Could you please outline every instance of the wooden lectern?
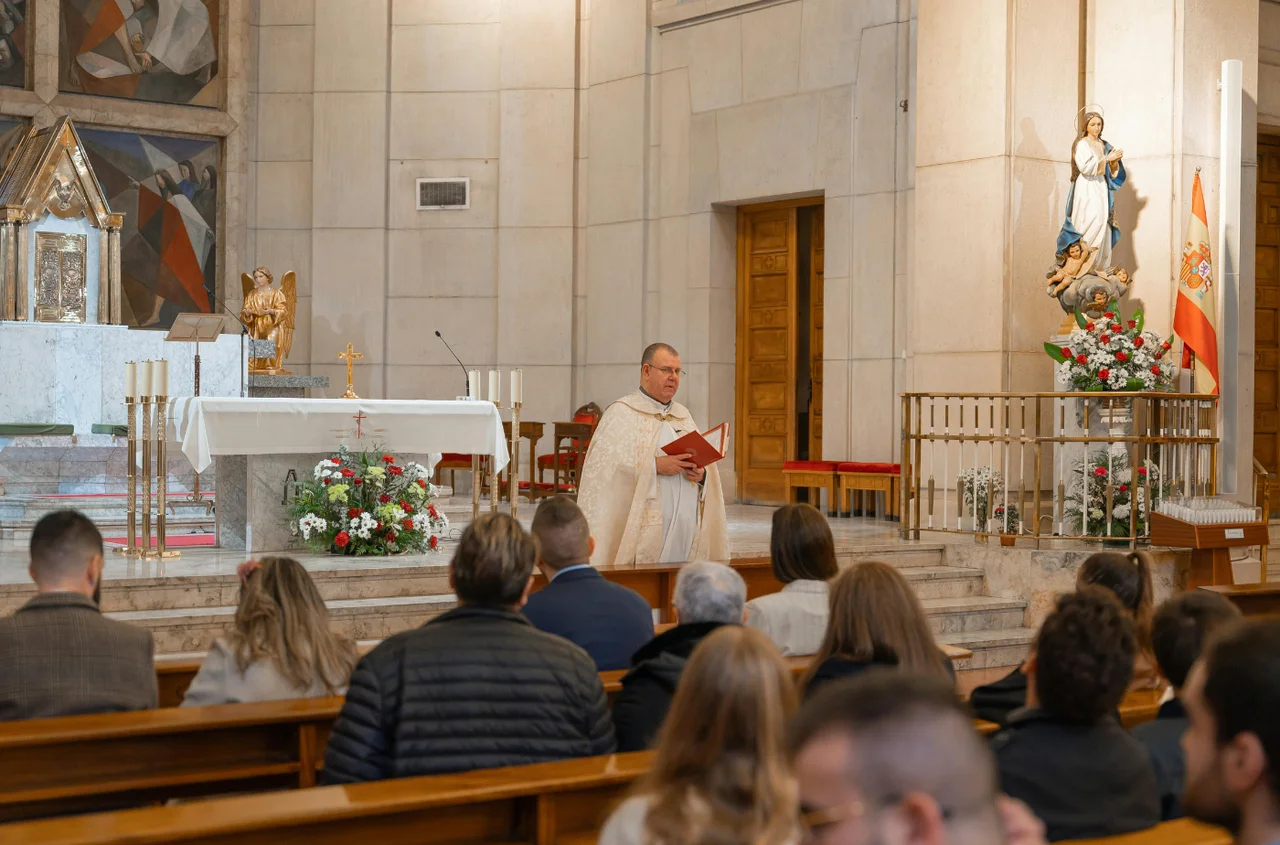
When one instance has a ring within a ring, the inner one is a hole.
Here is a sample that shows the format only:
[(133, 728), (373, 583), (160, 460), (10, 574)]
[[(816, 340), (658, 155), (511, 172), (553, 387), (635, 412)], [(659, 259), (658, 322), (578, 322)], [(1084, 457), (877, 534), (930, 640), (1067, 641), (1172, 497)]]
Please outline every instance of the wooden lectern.
[[(193, 396), (200, 396), (200, 365), (199, 342), (214, 342), (222, 332), (224, 321), (224, 315), (198, 312), (177, 314), (165, 341), (194, 343), (194, 379)], [(212, 501), (203, 501), (200, 489), (200, 476), (198, 472), (194, 476), (193, 490), (187, 501), (200, 502), (206, 506), (207, 513), (212, 511)], [(167, 503), (161, 502), (161, 508), (166, 507)], [(163, 425), (167, 424), (167, 420), (159, 424)]]

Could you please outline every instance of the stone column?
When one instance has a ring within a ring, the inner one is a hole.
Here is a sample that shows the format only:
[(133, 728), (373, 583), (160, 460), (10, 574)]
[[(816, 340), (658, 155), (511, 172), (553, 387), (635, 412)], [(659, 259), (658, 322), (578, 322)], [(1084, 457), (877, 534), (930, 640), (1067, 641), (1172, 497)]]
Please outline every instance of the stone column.
[(106, 227), (98, 228), (99, 254), (97, 273), (98, 285), (97, 320), (99, 324), (110, 324), (110, 276), (109, 235)]
[(1093, 0), (1088, 5), (1086, 95), (1106, 108), (1106, 140), (1124, 149), (1128, 181), (1117, 198), (1116, 219), (1123, 233), (1115, 258), (1132, 273), (1131, 305), (1143, 304), (1149, 327), (1165, 335), (1170, 331), (1195, 169), (1200, 168), (1214, 258), (1215, 282), (1222, 283), (1221, 247), (1218, 243), (1220, 97), (1217, 86), (1223, 59), (1243, 60), (1244, 106), (1242, 120), (1241, 240), (1238, 267), (1239, 336), (1228, 338), (1223, 330), (1222, 298), (1219, 305), (1218, 341), (1223, 368), (1229, 355), (1237, 357), (1239, 390), (1223, 399), (1234, 404), (1238, 424), (1233, 444), (1224, 444), (1233, 454), (1236, 477), (1223, 479), (1224, 490), (1251, 490), (1253, 411), (1254, 275), (1259, 6), (1258, 0)]
[(124, 324), (122, 295), (120, 227), (123, 221), (123, 215), (113, 215), (108, 239), (109, 247), (109, 283), (110, 287), (109, 320), (112, 324)]
[(8, 240), (14, 247), (15, 256), (12, 262), (15, 269), (14, 275), (15, 283), (15, 314), (14, 319), (21, 321), (28, 321), (29, 294), (31, 286), (28, 279), (27, 245), (28, 225), (19, 221), (15, 221), (10, 224), (13, 233)]
[(7, 222), (0, 222), (0, 320), (15, 320), (16, 294), (12, 262), (13, 256), (13, 248), (10, 242), (12, 234), (12, 226)]

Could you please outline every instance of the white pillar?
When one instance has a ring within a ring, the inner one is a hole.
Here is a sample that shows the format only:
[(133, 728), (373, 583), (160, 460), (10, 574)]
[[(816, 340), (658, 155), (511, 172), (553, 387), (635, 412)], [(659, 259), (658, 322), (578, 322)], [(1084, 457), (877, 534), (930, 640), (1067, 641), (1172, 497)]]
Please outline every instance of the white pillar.
[(1243, 74), (1243, 64), (1238, 58), (1222, 61), (1220, 83), (1221, 114), (1220, 125), (1219, 217), (1216, 271), (1219, 285), (1218, 303), (1219, 323), (1219, 382), (1222, 401), (1219, 409), (1221, 439), (1220, 488), (1223, 493), (1237, 493), (1241, 455), (1252, 455), (1251, 447), (1241, 452), (1239, 446), (1240, 380), (1239, 376), (1240, 274), (1241, 179)]

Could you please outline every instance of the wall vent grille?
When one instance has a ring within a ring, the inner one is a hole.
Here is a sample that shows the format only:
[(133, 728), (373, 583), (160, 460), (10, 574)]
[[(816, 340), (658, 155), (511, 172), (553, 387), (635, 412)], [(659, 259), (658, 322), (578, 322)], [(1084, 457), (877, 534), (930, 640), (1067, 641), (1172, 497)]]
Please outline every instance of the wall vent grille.
[(416, 180), (417, 196), (416, 210), (464, 210), (470, 208), (470, 178), (420, 178)]

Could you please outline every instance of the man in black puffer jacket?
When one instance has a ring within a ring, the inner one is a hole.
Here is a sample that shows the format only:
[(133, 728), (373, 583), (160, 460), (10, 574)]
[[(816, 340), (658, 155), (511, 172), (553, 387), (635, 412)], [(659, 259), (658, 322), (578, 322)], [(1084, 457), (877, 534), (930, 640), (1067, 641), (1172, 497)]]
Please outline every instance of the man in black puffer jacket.
[(607, 700), (593, 661), (583, 649), (561, 638), (535, 630), (518, 612), (528, 594), (536, 555), (533, 539), (507, 514), (481, 516), (466, 529), (451, 562), (450, 579), (460, 606), (416, 629), (389, 638), (359, 661), (326, 750), (324, 776), (327, 783), (345, 783), (508, 766), (613, 753), (614, 733)]

